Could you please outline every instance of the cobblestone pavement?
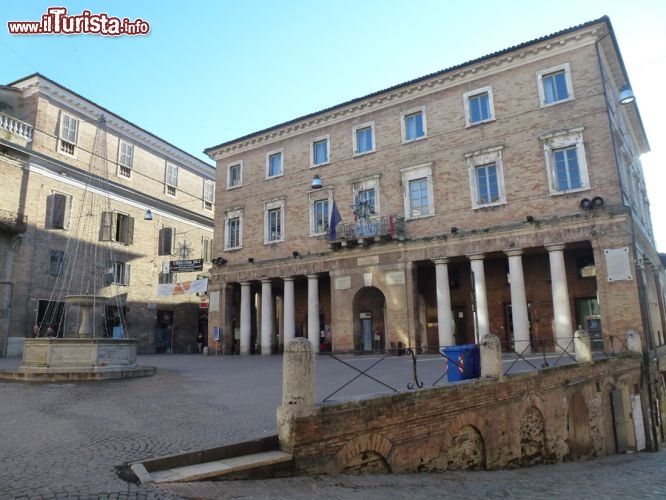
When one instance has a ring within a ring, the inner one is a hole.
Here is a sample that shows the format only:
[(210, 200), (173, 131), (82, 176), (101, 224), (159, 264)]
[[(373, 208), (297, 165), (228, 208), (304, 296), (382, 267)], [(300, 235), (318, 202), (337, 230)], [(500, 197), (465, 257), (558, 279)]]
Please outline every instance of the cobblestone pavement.
[[(236, 482), (200, 483), (162, 486), (138, 485), (123, 481), (116, 473), (116, 466), (152, 457), (215, 446), (276, 434), (276, 409), (281, 401), (281, 356), (247, 358), (189, 355), (140, 356), (139, 363), (159, 368), (154, 377), (116, 381), (61, 384), (28, 384), (0, 382), (0, 499), (96, 499), (257, 498), (463, 498), (499, 497), (508, 498), (666, 498), (666, 482), (661, 477), (666, 467), (666, 452), (616, 456), (584, 463), (572, 463), (509, 471), (452, 472), (433, 474), (349, 477), (339, 476)], [(389, 357), (369, 371), (388, 386), (362, 376), (329, 399), (355, 398), (380, 392), (404, 391), (413, 378), (410, 357)], [(317, 357), (317, 399), (321, 401), (360, 373), (326, 356)], [(423, 356), (417, 373), (427, 388), (442, 375), (442, 358)], [(344, 359), (363, 372), (380, 358), (360, 357)], [(20, 362), (14, 359), (0, 359), (0, 370), (15, 370)]]

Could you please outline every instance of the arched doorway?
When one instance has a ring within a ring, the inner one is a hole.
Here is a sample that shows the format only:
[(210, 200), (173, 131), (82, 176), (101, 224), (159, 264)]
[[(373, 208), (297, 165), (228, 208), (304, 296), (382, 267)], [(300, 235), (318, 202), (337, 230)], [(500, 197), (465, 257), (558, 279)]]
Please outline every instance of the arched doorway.
[(379, 352), (384, 352), (386, 348), (385, 301), (384, 294), (377, 288), (371, 286), (362, 288), (356, 293), (353, 302), (353, 322), (354, 342), (355, 350), (366, 353)]

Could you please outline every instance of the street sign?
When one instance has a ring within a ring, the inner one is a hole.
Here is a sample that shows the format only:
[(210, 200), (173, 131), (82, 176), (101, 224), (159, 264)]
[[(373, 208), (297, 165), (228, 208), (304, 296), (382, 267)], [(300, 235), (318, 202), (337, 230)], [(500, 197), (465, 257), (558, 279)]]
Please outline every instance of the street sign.
[(203, 259), (190, 259), (184, 260), (170, 261), (169, 268), (170, 272), (190, 272), (199, 271), (203, 270)]

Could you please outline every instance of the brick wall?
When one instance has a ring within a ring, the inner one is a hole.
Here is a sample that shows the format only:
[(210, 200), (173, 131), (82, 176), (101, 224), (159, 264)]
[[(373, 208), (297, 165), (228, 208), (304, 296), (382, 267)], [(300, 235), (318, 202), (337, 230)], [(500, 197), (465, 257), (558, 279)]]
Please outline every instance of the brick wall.
[[(294, 454), (296, 470), (301, 473), (380, 472), (405, 472), (468, 469), (494, 469), (560, 461), (573, 458), (587, 458), (615, 453), (615, 447), (610, 392), (616, 389), (622, 392), (626, 403), (640, 380), (640, 357), (621, 357), (590, 364), (564, 366), (508, 377), (503, 382), (479, 380), (462, 382), (443, 387), (366, 400), (319, 406), (314, 415), (295, 419), (292, 441), (281, 443), (283, 448)], [(628, 422), (629, 438), (633, 444), (633, 423)]]

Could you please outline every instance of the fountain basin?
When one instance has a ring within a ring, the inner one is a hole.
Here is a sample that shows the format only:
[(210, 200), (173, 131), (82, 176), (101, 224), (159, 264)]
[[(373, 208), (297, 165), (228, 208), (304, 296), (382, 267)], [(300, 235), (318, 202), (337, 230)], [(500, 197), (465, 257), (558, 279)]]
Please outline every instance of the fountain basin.
[[(34, 338), (25, 339), (22, 364), (10, 379), (28, 381), (71, 381), (94, 380), (126, 378), (153, 375), (157, 368), (136, 365), (136, 339), (82, 338)], [(2, 378), (7, 379), (8, 372)]]

